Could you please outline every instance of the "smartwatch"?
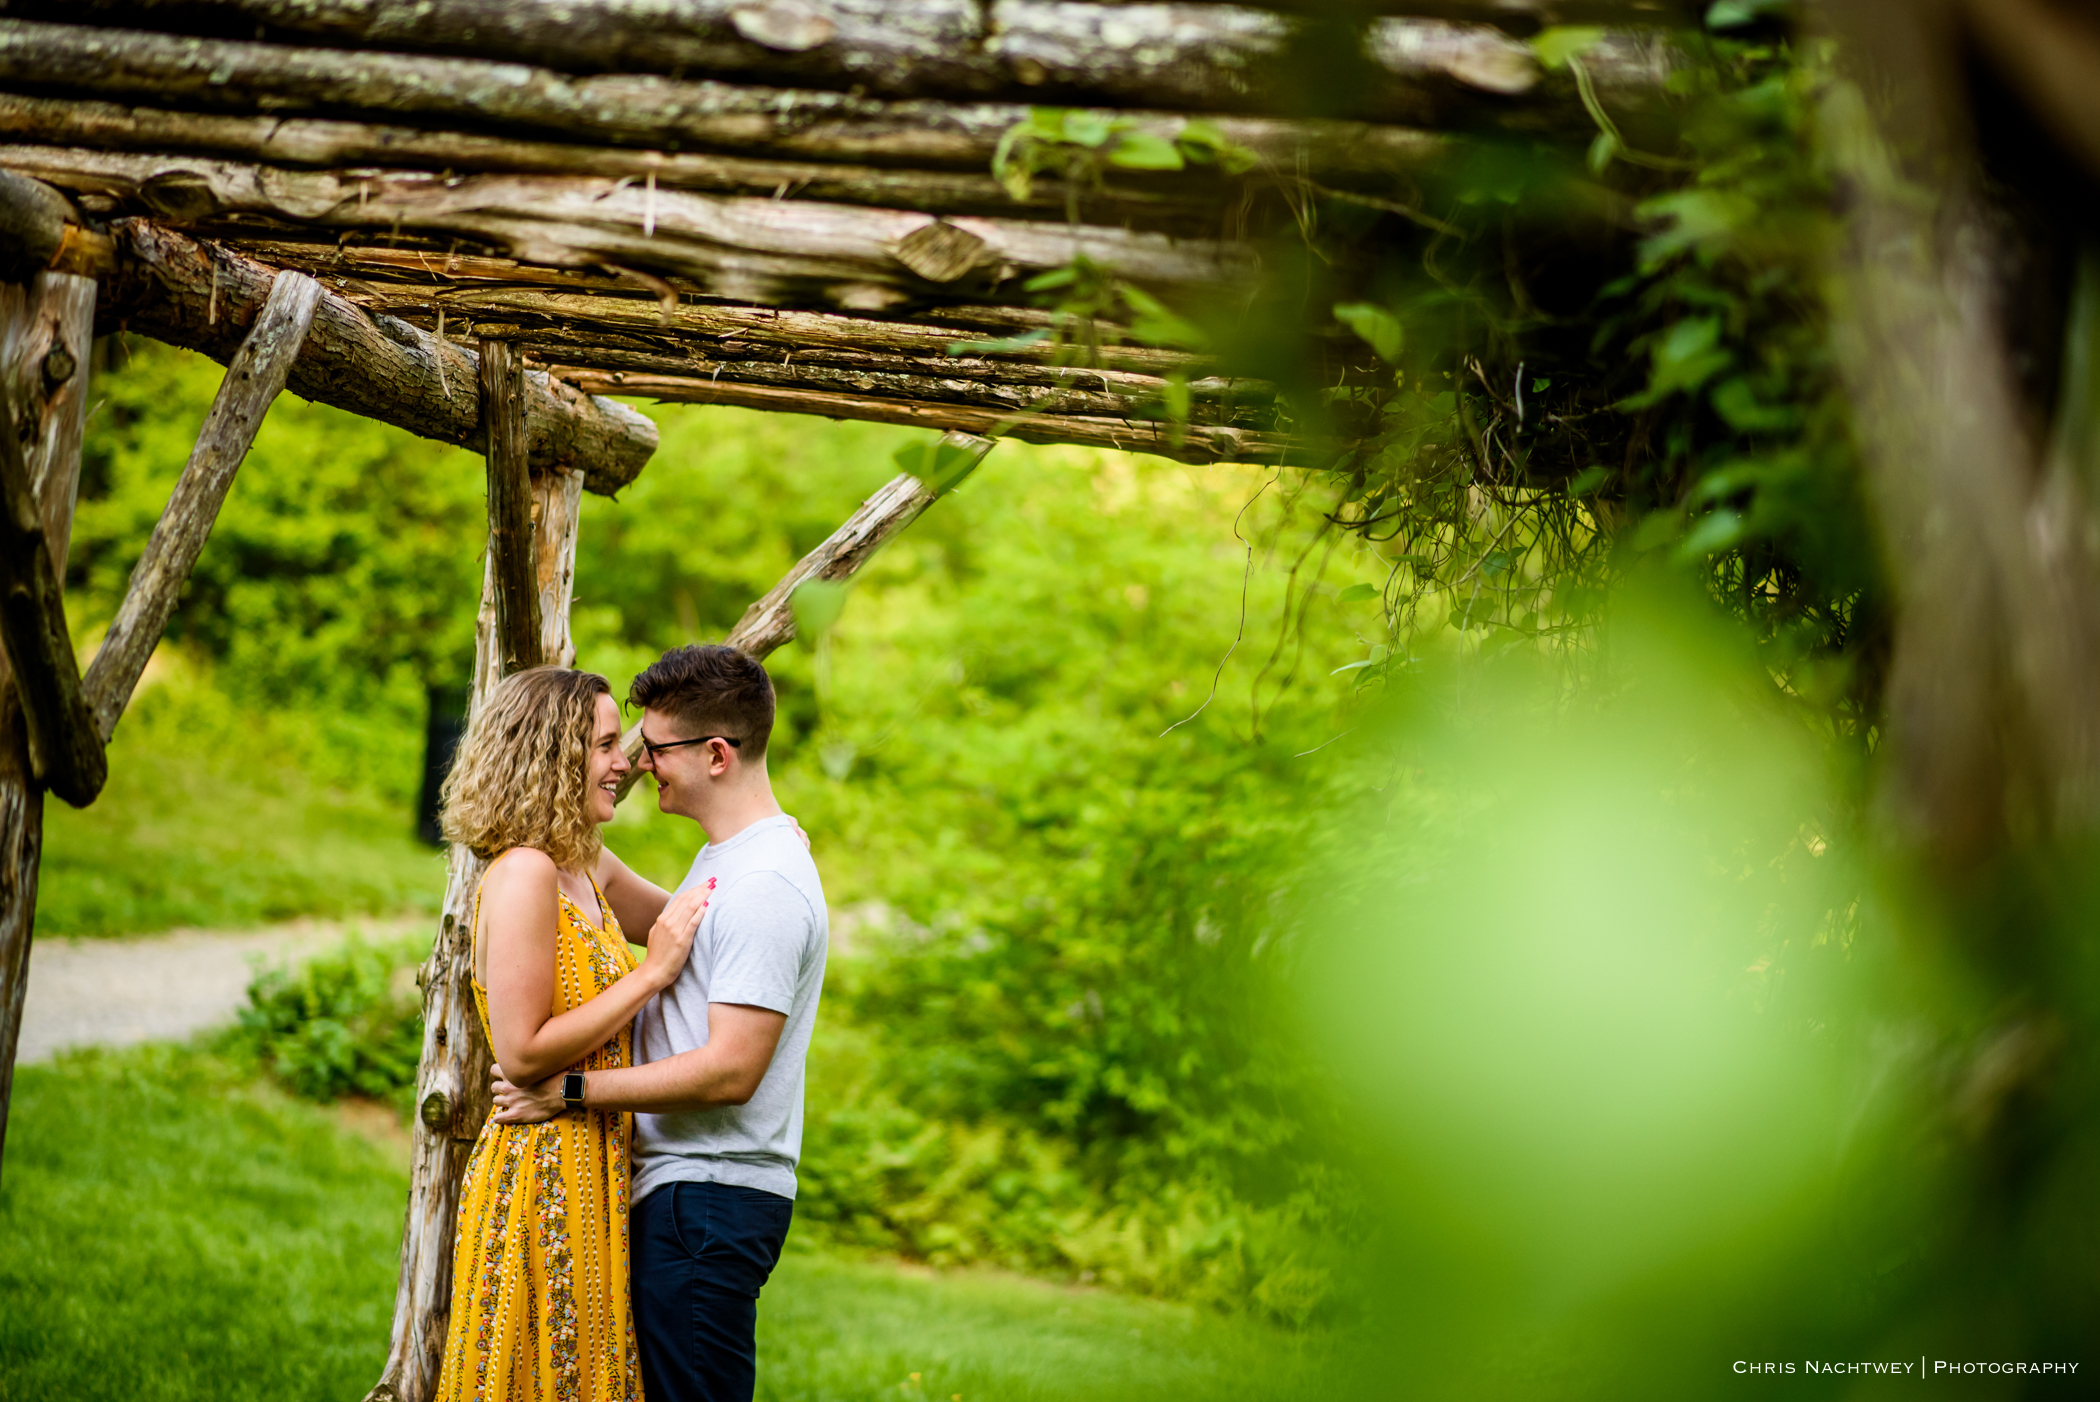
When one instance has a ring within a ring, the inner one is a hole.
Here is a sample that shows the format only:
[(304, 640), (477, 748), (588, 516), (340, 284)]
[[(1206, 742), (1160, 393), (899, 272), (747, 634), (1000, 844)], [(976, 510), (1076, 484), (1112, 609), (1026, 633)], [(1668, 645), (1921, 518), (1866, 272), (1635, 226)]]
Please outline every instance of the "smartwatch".
[(564, 1075), (562, 1086), (562, 1098), (567, 1109), (577, 1111), (585, 1109), (585, 1076), (581, 1072), (569, 1072)]

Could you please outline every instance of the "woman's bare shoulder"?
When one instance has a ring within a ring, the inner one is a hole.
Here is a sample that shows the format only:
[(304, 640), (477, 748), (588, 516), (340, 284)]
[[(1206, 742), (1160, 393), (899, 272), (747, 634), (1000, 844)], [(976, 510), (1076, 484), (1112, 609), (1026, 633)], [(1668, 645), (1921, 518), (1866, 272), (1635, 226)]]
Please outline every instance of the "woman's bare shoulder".
[(536, 894), (551, 894), (557, 887), (560, 872), (549, 854), (536, 848), (522, 846), (509, 849), (494, 860), (482, 878), (482, 889), (485, 896), (528, 896)]

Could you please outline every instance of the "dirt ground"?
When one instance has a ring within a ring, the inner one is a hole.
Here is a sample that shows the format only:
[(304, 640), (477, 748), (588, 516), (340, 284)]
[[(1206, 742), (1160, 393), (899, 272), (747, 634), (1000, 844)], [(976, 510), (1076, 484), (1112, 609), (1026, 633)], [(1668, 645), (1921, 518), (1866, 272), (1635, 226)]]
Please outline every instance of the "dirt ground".
[(84, 1045), (120, 1046), (147, 1040), (181, 1039), (234, 1017), (256, 968), (319, 953), (354, 930), (373, 940), (389, 939), (430, 926), (429, 916), (403, 918), (297, 922), (246, 931), (181, 930), (137, 939), (40, 939), (33, 943), (18, 1061), (33, 1064), (69, 1047)]

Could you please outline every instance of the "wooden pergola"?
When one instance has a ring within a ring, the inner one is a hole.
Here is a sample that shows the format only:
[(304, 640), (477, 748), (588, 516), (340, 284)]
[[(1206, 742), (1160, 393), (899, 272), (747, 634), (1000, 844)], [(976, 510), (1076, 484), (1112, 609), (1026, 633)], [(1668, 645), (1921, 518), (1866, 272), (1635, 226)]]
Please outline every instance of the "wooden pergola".
[[(1142, 343), (1108, 325), (1081, 358), (1025, 283), (1075, 265), (1171, 305), (1231, 295), (1259, 270), (1243, 217), (1255, 190), (1398, 210), (1409, 175), (1471, 131), (1589, 135), (1577, 78), (1621, 111), (1650, 102), (1671, 68), (1665, 28), (1686, 18), (1671, 0), (1372, 0), (1341, 26), (1308, 5), (1062, 0), (13, 0), (0, 24), (0, 378), (13, 433), (0, 432), (0, 635), (0, 921), (0, 1116), (11, 1084), (35, 901), (43, 793), (84, 805), (101, 789), (109, 740), (268, 406), (283, 389), (487, 455), (490, 542), (477, 636), (475, 697), (509, 670), (573, 657), (568, 625), (580, 495), (631, 483), (657, 446), (654, 426), (613, 394), (923, 426), (946, 435), (924, 474), (894, 479), (748, 612), (728, 639), (761, 657), (794, 635), (791, 595), (804, 579), (846, 579), (1004, 437), (1127, 449), (1197, 463), (1317, 463), (1331, 446), (1294, 439), (1270, 385), (1229, 375), (1201, 353)], [(81, 676), (60, 599), (95, 334), (123, 329), (211, 355), (228, 373), (106, 640)], [(449, 1299), (454, 1208), (466, 1153), (487, 1115), (489, 1056), (474, 1019), (463, 916), (480, 867), (455, 848), (438, 936), (423, 975), (425, 1026), (411, 1188), (389, 1362), (371, 1396), (421, 1402), (434, 1385)], [(1126, 157), (1014, 174), (1015, 146), (1046, 110)], [(1345, 34), (1358, 77), (1321, 118), (1303, 117), (1301, 49), (1329, 30)], [(1613, 26), (1584, 50), (1581, 74), (1543, 69), (1526, 38), (1564, 22)], [(1332, 382), (1377, 370), (1337, 338)]]

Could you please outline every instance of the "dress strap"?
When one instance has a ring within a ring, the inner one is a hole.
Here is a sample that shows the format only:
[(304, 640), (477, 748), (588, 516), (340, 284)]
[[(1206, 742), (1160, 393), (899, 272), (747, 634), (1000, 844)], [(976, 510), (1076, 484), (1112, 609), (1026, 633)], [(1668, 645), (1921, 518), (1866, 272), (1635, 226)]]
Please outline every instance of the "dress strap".
[(613, 917), (607, 900), (593, 873), (586, 870), (585, 874), (592, 887), (598, 906), (599, 919), (597, 923), (601, 929), (611, 929)]

